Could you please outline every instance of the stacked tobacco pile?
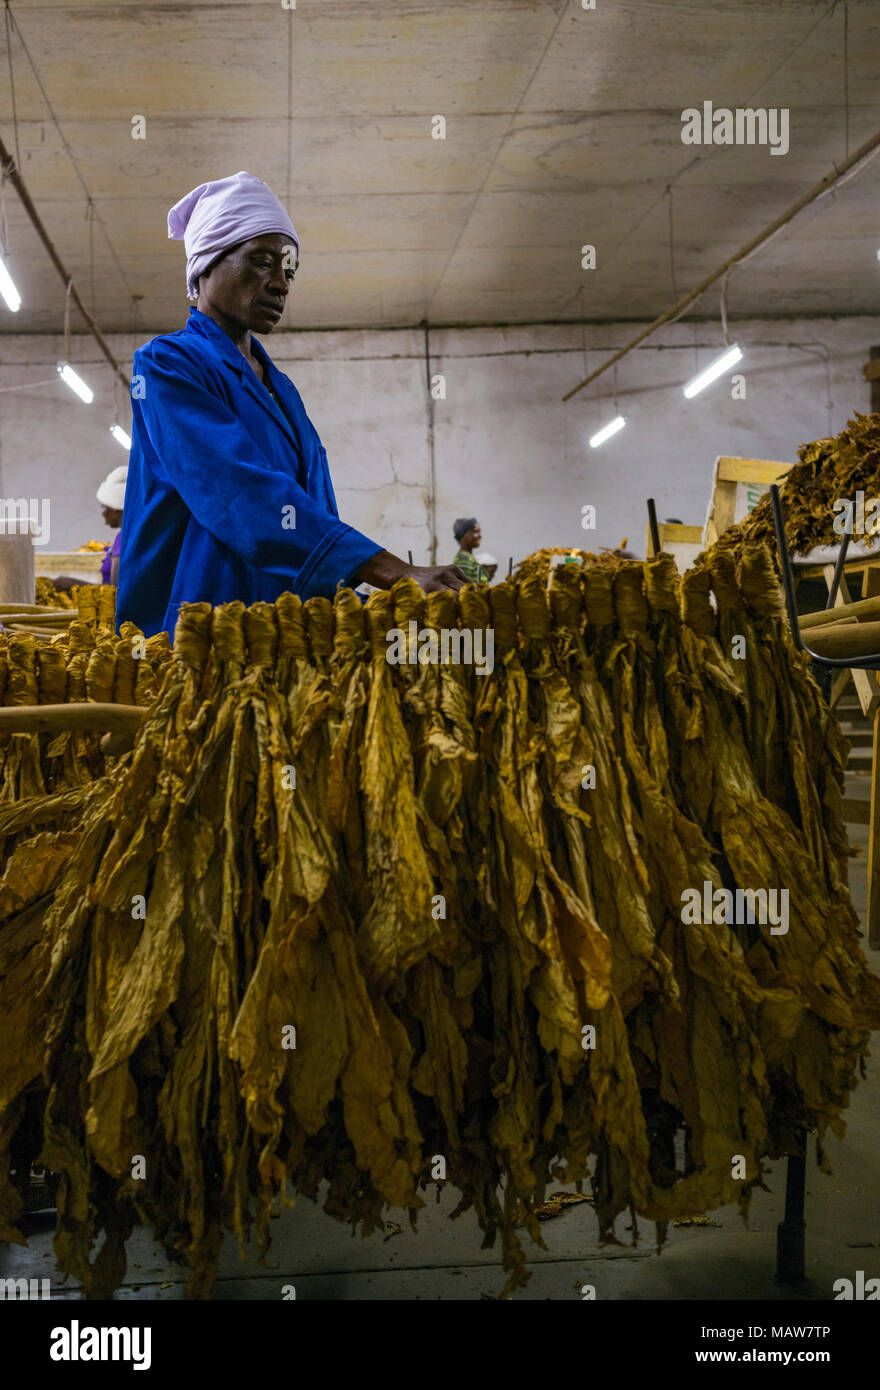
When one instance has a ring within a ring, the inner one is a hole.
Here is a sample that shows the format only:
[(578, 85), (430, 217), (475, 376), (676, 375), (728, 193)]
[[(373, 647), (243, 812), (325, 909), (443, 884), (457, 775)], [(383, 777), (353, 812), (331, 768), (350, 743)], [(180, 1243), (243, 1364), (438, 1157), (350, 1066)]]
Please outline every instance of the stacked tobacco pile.
[[(7, 707), (86, 702), (132, 704), (147, 707), (153, 702), (172, 650), (166, 633), (145, 640), (134, 624), (124, 623), (119, 636), (114, 631), (115, 589), (105, 586), (81, 586), (77, 588), (78, 614), (63, 633), (49, 639), (35, 631), (0, 633), (0, 704)], [(56, 734), (19, 734), (0, 738), (0, 804), (17, 803), (21, 816), (30, 813), (26, 799), (81, 788), (103, 775), (107, 761), (100, 749), (100, 734), (64, 731)]]
[(36, 579), (36, 602), (52, 609), (71, 608), (76, 606), (72, 596), (67, 592), (58, 590), (50, 578), (39, 575)]
[[(164, 678), (137, 742), (72, 819), (48, 797), (0, 808), (0, 836), (13, 820), (19, 836), (0, 877), (0, 1239), (18, 1240), (19, 1175), (35, 1160), (58, 1175), (56, 1257), (92, 1296), (107, 1296), (125, 1275), (125, 1242), (137, 1221), (150, 1222), (170, 1253), (189, 1264), (191, 1295), (209, 1295), (223, 1230), (268, 1241), (270, 1207), (289, 1188), (313, 1198), (327, 1179), (325, 1210), (370, 1232), (390, 1205), (416, 1213), (433, 1191), (437, 1155), (491, 1242), (499, 1235), (510, 1289), (527, 1277), (516, 1226), (543, 1243), (535, 1211), (549, 1182), (591, 1180), (602, 1235), (627, 1207), (660, 1225), (748, 1196), (766, 1157), (784, 1153), (798, 1127), (836, 1132), (880, 1012), (880, 983), (867, 971), (847, 887), (841, 788), (846, 744), (786, 631), (768, 551), (750, 548), (678, 579), (672, 559), (525, 565), (512, 581), (426, 596), (409, 580), (362, 603), (348, 590), (327, 601), (183, 608)], [(788, 890), (788, 929), (683, 920), (683, 896), (727, 888)], [(388, 634), (423, 635), (459, 628), (494, 637), (494, 662), (388, 664)], [(679, 1169), (674, 1138), (683, 1129), (686, 1155)], [(745, 639), (745, 659), (733, 659), (732, 638)]]
[[(862, 491), (866, 507), (870, 498), (880, 498), (880, 414), (864, 415), (857, 413), (838, 437), (823, 439), (801, 446), (798, 452), (800, 462), (787, 473), (780, 489), (787, 541), (791, 554), (806, 554), (815, 546), (839, 546), (842, 540), (841, 517), (845, 515), (838, 504), (845, 500), (855, 503), (857, 492)], [(720, 549), (739, 552), (743, 545), (765, 543), (777, 553), (770, 500), (768, 493), (742, 522), (723, 533), (716, 544)], [(854, 537), (869, 546), (878, 539), (870, 533)]]

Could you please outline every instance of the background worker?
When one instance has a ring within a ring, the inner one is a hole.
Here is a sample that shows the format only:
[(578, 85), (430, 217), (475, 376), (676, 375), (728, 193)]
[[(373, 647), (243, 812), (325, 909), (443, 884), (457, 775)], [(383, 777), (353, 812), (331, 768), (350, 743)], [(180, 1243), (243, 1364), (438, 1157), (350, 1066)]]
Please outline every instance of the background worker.
[(452, 564), (459, 569), (468, 581), (474, 583), (485, 582), (488, 576), (473, 554), (481, 543), (481, 529), (476, 517), (456, 519), (453, 528), (453, 533), (460, 546)]
[(98, 501), (102, 503), (102, 516), (106, 524), (116, 530), (116, 534), (103, 559), (101, 569), (101, 584), (117, 585), (118, 581), (121, 533), (128, 466), (122, 465), (113, 470), (101, 484), (96, 494)]
[[(121, 532), (128, 466), (122, 465), (113, 470), (102, 482), (96, 493), (97, 499), (102, 505), (102, 517), (106, 525), (115, 530), (116, 534), (112, 542), (108, 543), (102, 560), (100, 584), (117, 586), (118, 580)], [(68, 576), (60, 576), (52, 579), (52, 583), (59, 592), (68, 592), (77, 585), (93, 582)]]

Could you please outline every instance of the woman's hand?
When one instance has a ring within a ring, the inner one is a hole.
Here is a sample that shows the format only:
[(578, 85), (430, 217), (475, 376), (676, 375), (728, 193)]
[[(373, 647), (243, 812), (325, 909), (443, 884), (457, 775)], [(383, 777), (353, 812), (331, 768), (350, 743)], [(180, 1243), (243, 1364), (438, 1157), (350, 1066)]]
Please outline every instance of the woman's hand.
[(351, 580), (353, 588), (362, 583), (368, 583), (379, 589), (388, 589), (401, 577), (411, 577), (427, 592), (449, 589), (455, 591), (461, 589), (468, 581), (459, 568), (453, 565), (435, 566), (422, 566), (410, 565), (387, 551), (380, 551), (370, 558)]

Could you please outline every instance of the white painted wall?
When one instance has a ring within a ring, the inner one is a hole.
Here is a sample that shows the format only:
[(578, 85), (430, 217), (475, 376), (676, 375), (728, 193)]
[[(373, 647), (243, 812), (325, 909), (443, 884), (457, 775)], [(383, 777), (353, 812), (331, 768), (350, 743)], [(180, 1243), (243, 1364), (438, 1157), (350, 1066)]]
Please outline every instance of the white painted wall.
[[(871, 344), (880, 342), (880, 318), (741, 322), (733, 330), (745, 350), (746, 401), (731, 400), (729, 384), (721, 380), (692, 402), (684, 401), (680, 385), (724, 346), (716, 325), (673, 325), (619, 365), (618, 402), (628, 427), (597, 451), (588, 448), (587, 437), (613, 414), (611, 372), (565, 405), (561, 395), (637, 330), (633, 324), (432, 330), (432, 372), (446, 376), (446, 399), (435, 402), (435, 458), (438, 559), (450, 559), (456, 548), (450, 529), (456, 515), (478, 515), (486, 549), (516, 561), (540, 546), (615, 546), (625, 535), (636, 553), (644, 554), (645, 498), (656, 497), (659, 516), (703, 524), (714, 459), (718, 453), (792, 460), (799, 444), (840, 430), (854, 410), (869, 410), (869, 389), (860, 372)], [(276, 362), (296, 383), (327, 448), (342, 516), (392, 550), (425, 563), (429, 557), (429, 444), (423, 333), (415, 330), (277, 333), (267, 344)], [(89, 538), (108, 539), (93, 492), (104, 475), (125, 458), (107, 430), (114, 416), (113, 375), (90, 338), (76, 337), (69, 356), (96, 392), (95, 403), (86, 407), (56, 378), (55, 361), (63, 352), (60, 338), (0, 334), (0, 496), (50, 497), (53, 551), (74, 548)], [(599, 509), (596, 533), (581, 530), (581, 509), (588, 502)], [(136, 339), (117, 334), (110, 345), (129, 364)], [(122, 424), (130, 422), (125, 390), (115, 390)]]

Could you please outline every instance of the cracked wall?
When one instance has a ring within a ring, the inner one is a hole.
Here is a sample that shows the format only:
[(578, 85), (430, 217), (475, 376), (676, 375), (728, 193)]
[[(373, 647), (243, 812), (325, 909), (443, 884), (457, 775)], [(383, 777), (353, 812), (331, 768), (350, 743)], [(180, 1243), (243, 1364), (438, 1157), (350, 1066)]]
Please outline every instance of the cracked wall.
[[(645, 498), (655, 496), (659, 514), (702, 525), (716, 454), (793, 459), (798, 444), (840, 430), (853, 410), (869, 410), (869, 390), (860, 373), (870, 345), (880, 341), (880, 318), (743, 321), (732, 328), (745, 350), (746, 400), (733, 400), (726, 380), (686, 403), (680, 385), (722, 347), (717, 324), (676, 325), (657, 334), (649, 347), (626, 358), (618, 371), (618, 405), (628, 427), (597, 451), (588, 448), (587, 438), (614, 413), (612, 373), (564, 405), (560, 396), (634, 332), (634, 325), (542, 325), (512, 328), (436, 330), (431, 333), (431, 373), (445, 378), (445, 399), (435, 400), (435, 454), (438, 561), (451, 560), (456, 548), (450, 527), (457, 515), (478, 515), (485, 545), (505, 565), (544, 545), (611, 546), (626, 536), (639, 555), (644, 552)], [(421, 330), (278, 333), (267, 342), (274, 360), (294, 380), (327, 448), (341, 515), (389, 549), (423, 564), (429, 561), (430, 468), (424, 339)], [(0, 492), (52, 498), (52, 551), (73, 548), (89, 539), (108, 539), (94, 494), (99, 481), (125, 457), (107, 431), (115, 413), (112, 374), (89, 338), (74, 339), (70, 359), (96, 392), (94, 404), (85, 407), (55, 376), (61, 338), (35, 335), (0, 335)], [(115, 334), (110, 345), (128, 363), (137, 339)], [(582, 506), (597, 507), (597, 531), (581, 530)], [(126, 393), (120, 385), (115, 393), (121, 424), (130, 422)]]

